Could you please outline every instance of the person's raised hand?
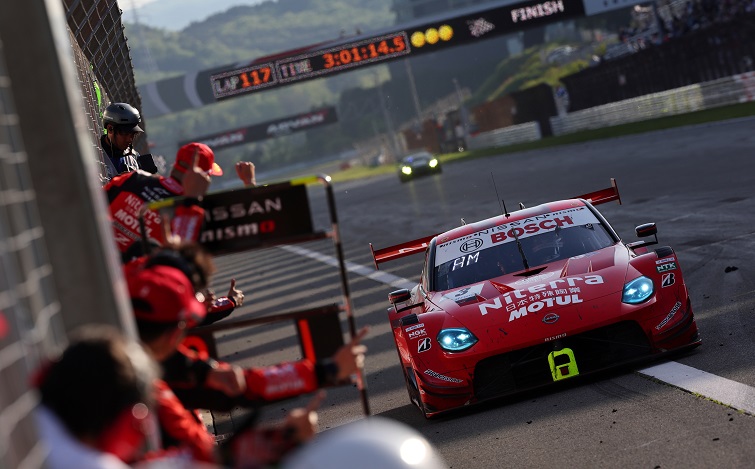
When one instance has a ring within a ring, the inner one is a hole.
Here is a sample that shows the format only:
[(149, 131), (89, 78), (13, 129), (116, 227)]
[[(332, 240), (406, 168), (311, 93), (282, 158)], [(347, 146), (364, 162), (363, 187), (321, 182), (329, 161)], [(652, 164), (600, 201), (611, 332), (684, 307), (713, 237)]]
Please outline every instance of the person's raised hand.
[(300, 443), (308, 441), (318, 432), (318, 417), (316, 411), (324, 399), (326, 393), (321, 390), (313, 397), (305, 408), (296, 408), (291, 410), (287, 416), (284, 425), (286, 428), (290, 429), (294, 440)]
[(246, 389), (246, 383), (242, 368), (238, 366), (225, 363), (221, 363), (218, 367), (213, 369), (208, 372), (205, 383), (209, 387), (218, 390), (228, 395), (233, 397), (241, 395)]
[(244, 295), (242, 290), (236, 288), (236, 282), (235, 278), (231, 280), (230, 287), (227, 296), (234, 302), (237, 307), (242, 305), (244, 300)]
[(256, 186), (255, 170), (255, 166), (253, 163), (246, 161), (239, 161), (235, 165), (236, 172), (239, 178), (243, 181), (245, 186)]
[(355, 337), (346, 344), (337, 350), (332, 357), (338, 368), (338, 373), (336, 379), (340, 382), (348, 379), (359, 370), (363, 367), (365, 355), (367, 348), (359, 343), (367, 334), (370, 328), (364, 327), (357, 333)]
[(192, 198), (202, 198), (206, 193), (210, 184), (210, 178), (209, 174), (198, 166), (199, 160), (199, 151), (195, 151), (192, 167), (183, 176), (181, 183), (185, 196)]

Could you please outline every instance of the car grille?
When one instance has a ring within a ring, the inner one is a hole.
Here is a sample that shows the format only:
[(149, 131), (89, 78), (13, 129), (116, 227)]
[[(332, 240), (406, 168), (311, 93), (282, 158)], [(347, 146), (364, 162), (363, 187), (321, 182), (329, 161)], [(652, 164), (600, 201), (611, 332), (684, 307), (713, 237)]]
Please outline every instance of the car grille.
[(645, 334), (639, 325), (633, 321), (625, 321), (597, 329), (519, 350), (483, 359), (475, 366), (474, 383), (475, 398), (482, 399), (537, 387), (553, 383), (548, 357), (550, 352), (567, 348), (573, 351), (580, 375), (617, 365), (623, 362), (651, 355), (653, 350)]

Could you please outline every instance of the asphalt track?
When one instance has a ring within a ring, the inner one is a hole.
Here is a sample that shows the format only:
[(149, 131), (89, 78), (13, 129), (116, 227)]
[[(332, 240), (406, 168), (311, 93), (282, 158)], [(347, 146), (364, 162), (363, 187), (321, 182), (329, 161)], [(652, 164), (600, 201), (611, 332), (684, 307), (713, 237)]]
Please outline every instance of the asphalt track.
[[(752, 467), (755, 463), (755, 254), (754, 231), (755, 117), (447, 164), (443, 174), (401, 184), (395, 174), (334, 186), (345, 256), (351, 267), (349, 277), (357, 326), (370, 325), (366, 376), (371, 412), (409, 424), (428, 439), (452, 468), (505, 467), (599, 467), (603, 468)], [(409, 403), (386, 316), (387, 292), (418, 278), (422, 259), (417, 255), (388, 264), (375, 276), (368, 243), (379, 248), (443, 231), (465, 220), (475, 221), (501, 212), (491, 179), (495, 178), (498, 194), (512, 211), (520, 201), (528, 206), (607, 187), (612, 176), (617, 179), (623, 202), (599, 207), (625, 241), (634, 241), (634, 226), (648, 222), (657, 222), (660, 243), (675, 247), (688, 285), (704, 344), (690, 353), (593, 378), (561, 383), (545, 391), (485, 404), (427, 422)], [(223, 290), (232, 276), (247, 294), (245, 305), (233, 314), (241, 318), (339, 301), (339, 274), (328, 262), (335, 254), (331, 243), (322, 241), (217, 258), (216, 290)], [(221, 356), (241, 365), (261, 365), (299, 358), (291, 325), (275, 324), (218, 335)], [(363, 417), (357, 390), (344, 387), (330, 390), (319, 414), (323, 431)], [(315, 224), (329, 229), (322, 189), (310, 189)], [(265, 407), (265, 419), (274, 419), (308, 400), (302, 398)], [(229, 421), (237, 421), (242, 412), (234, 412)]]

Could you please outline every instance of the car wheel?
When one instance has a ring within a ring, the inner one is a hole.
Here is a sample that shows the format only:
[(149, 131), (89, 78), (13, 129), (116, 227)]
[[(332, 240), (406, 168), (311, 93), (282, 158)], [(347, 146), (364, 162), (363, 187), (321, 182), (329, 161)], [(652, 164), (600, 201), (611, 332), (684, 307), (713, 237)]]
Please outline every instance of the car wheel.
[(417, 407), (425, 418), (428, 419), (428, 415), (427, 410), (421, 398), (416, 379), (414, 376), (414, 371), (410, 369), (412, 375), (410, 378), (406, 369), (404, 369), (404, 377), (407, 390), (409, 397), (411, 403)]

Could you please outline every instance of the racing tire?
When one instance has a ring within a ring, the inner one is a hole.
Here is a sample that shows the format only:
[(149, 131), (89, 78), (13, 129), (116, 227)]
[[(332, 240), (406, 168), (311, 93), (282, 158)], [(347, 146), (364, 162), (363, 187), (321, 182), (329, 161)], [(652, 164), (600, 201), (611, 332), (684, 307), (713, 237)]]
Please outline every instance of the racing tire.
[[(416, 378), (413, 380), (408, 376), (406, 367), (403, 371), (406, 386), (409, 397), (410, 403), (418, 408), (422, 414), (425, 419), (429, 419), (428, 413), (426, 408), (421, 398), (421, 397), (416, 380)], [(413, 368), (409, 370), (414, 374)]]

